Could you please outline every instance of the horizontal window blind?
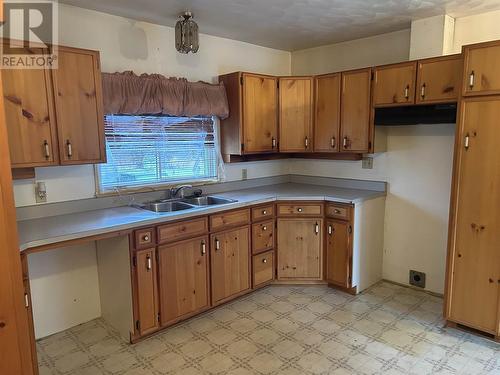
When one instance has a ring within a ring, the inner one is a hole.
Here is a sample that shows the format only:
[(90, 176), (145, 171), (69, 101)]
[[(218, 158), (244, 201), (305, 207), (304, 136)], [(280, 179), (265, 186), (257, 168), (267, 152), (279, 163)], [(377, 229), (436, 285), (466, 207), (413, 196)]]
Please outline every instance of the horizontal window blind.
[(108, 163), (97, 166), (100, 193), (120, 189), (181, 182), (188, 182), (204, 180), (212, 180), (217, 178), (217, 159), (215, 130), (212, 118), (198, 117), (146, 116), (109, 115), (105, 117), (105, 133)]

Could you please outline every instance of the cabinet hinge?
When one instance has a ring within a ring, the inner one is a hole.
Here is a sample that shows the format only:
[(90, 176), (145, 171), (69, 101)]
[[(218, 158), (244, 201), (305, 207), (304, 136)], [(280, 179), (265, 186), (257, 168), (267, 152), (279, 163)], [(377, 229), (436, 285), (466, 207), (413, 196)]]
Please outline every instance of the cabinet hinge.
[(244, 81), (244, 80), (243, 76), (240, 76), (240, 84), (243, 85)]
[(157, 321), (159, 324), (160, 320), (160, 313), (158, 313), (157, 316)]
[(349, 225), (348, 232), (350, 234), (352, 234), (353, 230), (351, 225)]
[(241, 146), (241, 150), (244, 151), (244, 145), (242, 142)]
[(135, 255), (133, 258), (133, 267), (137, 267), (137, 258)]
[(138, 331), (140, 330), (140, 321), (138, 320), (136, 320), (135, 326)]
[(278, 90), (280, 86), (280, 82), (278, 79), (277, 81), (277, 86)]
[(349, 287), (352, 283), (352, 276), (350, 275), (349, 274), (348, 281)]
[(368, 143), (368, 147), (370, 151), (372, 147), (372, 142), (371, 141)]
[(375, 80), (374, 79), (374, 73), (372, 70), (371, 75), (371, 81)]

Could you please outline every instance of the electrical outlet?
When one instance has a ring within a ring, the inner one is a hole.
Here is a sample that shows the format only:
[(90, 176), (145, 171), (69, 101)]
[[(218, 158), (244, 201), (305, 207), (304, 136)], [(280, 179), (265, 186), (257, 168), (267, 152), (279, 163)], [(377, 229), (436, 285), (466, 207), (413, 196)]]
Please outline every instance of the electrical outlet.
[(242, 180), (247, 180), (248, 176), (248, 172), (246, 168), (245, 168), (241, 170), (242, 174)]
[(35, 182), (35, 197), (36, 203), (46, 203), (47, 201), (47, 191), (45, 182)]
[(362, 168), (365, 169), (373, 169), (373, 157), (363, 157), (362, 162)]

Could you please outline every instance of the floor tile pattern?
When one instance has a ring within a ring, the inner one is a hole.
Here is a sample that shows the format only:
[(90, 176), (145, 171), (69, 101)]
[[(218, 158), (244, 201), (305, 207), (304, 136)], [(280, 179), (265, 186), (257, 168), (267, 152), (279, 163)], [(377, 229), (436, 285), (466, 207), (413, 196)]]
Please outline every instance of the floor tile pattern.
[(91, 375), (110, 374), (144, 375), (177, 374), (363, 374), (500, 374), (500, 344), (458, 330), (442, 328), (442, 299), (422, 292), (382, 282), (356, 297), (322, 286), (271, 286), (178, 325), (135, 345), (128, 345), (101, 318), (41, 340), (37, 344), (41, 375), (56, 374), (60, 375), (73, 374)]

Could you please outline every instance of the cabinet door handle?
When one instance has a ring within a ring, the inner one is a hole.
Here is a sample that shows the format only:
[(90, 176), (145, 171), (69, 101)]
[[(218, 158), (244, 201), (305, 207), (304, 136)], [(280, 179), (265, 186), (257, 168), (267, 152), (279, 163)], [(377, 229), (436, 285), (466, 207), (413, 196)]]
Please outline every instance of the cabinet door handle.
[(344, 137), (343, 140), (343, 148), (346, 149), (348, 148), (348, 137)]
[(28, 308), (29, 308), (30, 304), (29, 303), (29, 297), (27, 293), (24, 294), (25, 302), (25, 307)]
[(151, 271), (152, 269), (152, 260), (150, 256), (148, 255), (146, 259), (146, 267), (147, 271)]
[(66, 143), (67, 149), (67, 154), (68, 158), (71, 158), (73, 155), (72, 149), (72, 145), (69, 139), (68, 139)]
[(407, 85), (404, 90), (404, 95), (405, 99), (407, 99), (408, 101), (409, 97), (409, 85)]
[(205, 241), (202, 241), (201, 244), (201, 254), (204, 255), (206, 254), (206, 245)]
[(267, 215), (267, 210), (263, 210), (262, 213), (263, 215)]
[(142, 239), (143, 239), (144, 242), (149, 242), (150, 238), (149, 239), (149, 235), (144, 235)]
[(309, 144), (309, 142), (308, 137), (305, 137), (305, 139), (304, 143), (306, 150), (308, 148)]
[(315, 225), (315, 234), (319, 234), (320, 228), (319, 229), (319, 225), (317, 222)]
[(464, 146), (465, 150), (468, 150), (470, 145), (470, 136), (468, 132), (465, 136), (464, 141)]
[(333, 231), (333, 229), (332, 225), (329, 225), (328, 228), (328, 234), (331, 235), (332, 235)]
[(215, 239), (215, 248), (216, 250), (220, 250), (220, 241), (217, 239)]
[(273, 149), (276, 148), (277, 144), (276, 140), (273, 136), (272, 141), (272, 147)]
[(267, 231), (267, 226), (263, 226), (262, 229), (263, 231)]
[(423, 99), (425, 98), (426, 84), (424, 84), (426, 83), (422, 84), (421, 89), (421, 98)]
[(303, 210), (303, 209), (299, 207), (298, 209), (297, 207), (297, 210), (300, 214)]
[(336, 139), (337, 138), (333, 137), (331, 139), (331, 148), (335, 148), (336, 146)]
[(267, 259), (264, 258), (262, 261), (264, 264), (267, 263)]
[(45, 158), (48, 159), (50, 158), (50, 151), (49, 144), (47, 140), (44, 140), (44, 146)]
[(475, 82), (475, 72), (473, 71), (472, 70), (469, 76), (469, 86), (471, 90), (474, 86)]

